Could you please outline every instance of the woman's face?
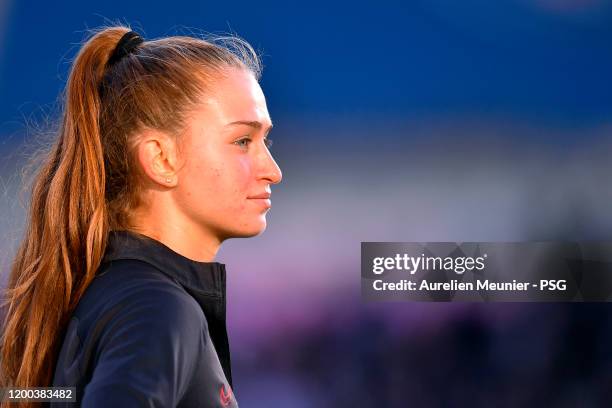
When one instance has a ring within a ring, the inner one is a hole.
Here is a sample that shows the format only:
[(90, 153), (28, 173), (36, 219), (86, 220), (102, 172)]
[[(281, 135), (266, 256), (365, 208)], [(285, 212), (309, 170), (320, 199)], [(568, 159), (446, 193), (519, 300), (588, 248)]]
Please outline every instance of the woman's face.
[(219, 80), (212, 88), (195, 112), (181, 141), (179, 156), (182, 160), (177, 176), (178, 182), (173, 192), (175, 200), (180, 209), (190, 220), (222, 240), (233, 237), (249, 237), (260, 233), (266, 228), (266, 213), (271, 208), (270, 186), (281, 181), (282, 173), (268, 150), (266, 139), (272, 125), (263, 92), (252, 74), (246, 70), (229, 69), (226, 77)]

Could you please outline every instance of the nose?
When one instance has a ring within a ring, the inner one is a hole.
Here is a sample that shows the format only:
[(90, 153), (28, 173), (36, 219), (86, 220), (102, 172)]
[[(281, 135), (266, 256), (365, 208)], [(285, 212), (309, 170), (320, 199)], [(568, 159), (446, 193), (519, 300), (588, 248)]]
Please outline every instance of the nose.
[(281, 182), (282, 178), (282, 173), (280, 168), (273, 158), (269, 150), (265, 148), (262, 155), (262, 160), (260, 169), (260, 178), (266, 180), (271, 184), (277, 184)]

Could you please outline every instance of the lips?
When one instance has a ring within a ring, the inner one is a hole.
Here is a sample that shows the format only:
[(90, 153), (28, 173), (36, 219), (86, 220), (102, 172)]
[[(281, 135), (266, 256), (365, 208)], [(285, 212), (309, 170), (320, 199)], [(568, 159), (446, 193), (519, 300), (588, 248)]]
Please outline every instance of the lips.
[(260, 194), (248, 197), (248, 198), (253, 199), (270, 199), (271, 195), (270, 193), (266, 192)]
[(264, 209), (268, 209), (271, 208), (271, 202), (270, 198), (271, 194), (268, 192), (264, 192), (259, 194), (248, 197), (252, 202), (258, 203), (262, 205)]

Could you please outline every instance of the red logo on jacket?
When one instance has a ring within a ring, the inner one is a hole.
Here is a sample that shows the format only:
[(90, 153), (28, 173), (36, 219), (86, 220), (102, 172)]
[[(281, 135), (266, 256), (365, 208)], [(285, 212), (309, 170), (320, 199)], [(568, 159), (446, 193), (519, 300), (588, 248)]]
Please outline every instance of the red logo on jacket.
[(227, 407), (231, 403), (232, 397), (232, 392), (231, 388), (228, 387), (226, 391), (225, 384), (223, 384), (220, 388), (220, 394), (219, 392), (220, 400), (220, 401), (223, 407)]

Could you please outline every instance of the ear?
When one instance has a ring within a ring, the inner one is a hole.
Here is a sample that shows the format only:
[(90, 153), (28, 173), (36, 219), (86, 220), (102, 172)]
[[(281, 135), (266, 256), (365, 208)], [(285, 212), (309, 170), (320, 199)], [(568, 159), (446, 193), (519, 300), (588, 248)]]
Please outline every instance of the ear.
[(178, 159), (177, 154), (178, 153), (175, 139), (162, 132), (154, 130), (146, 130), (137, 137), (138, 141), (136, 147), (137, 152), (136, 156), (145, 175), (149, 178), (151, 182), (168, 187), (174, 187), (177, 182)]

